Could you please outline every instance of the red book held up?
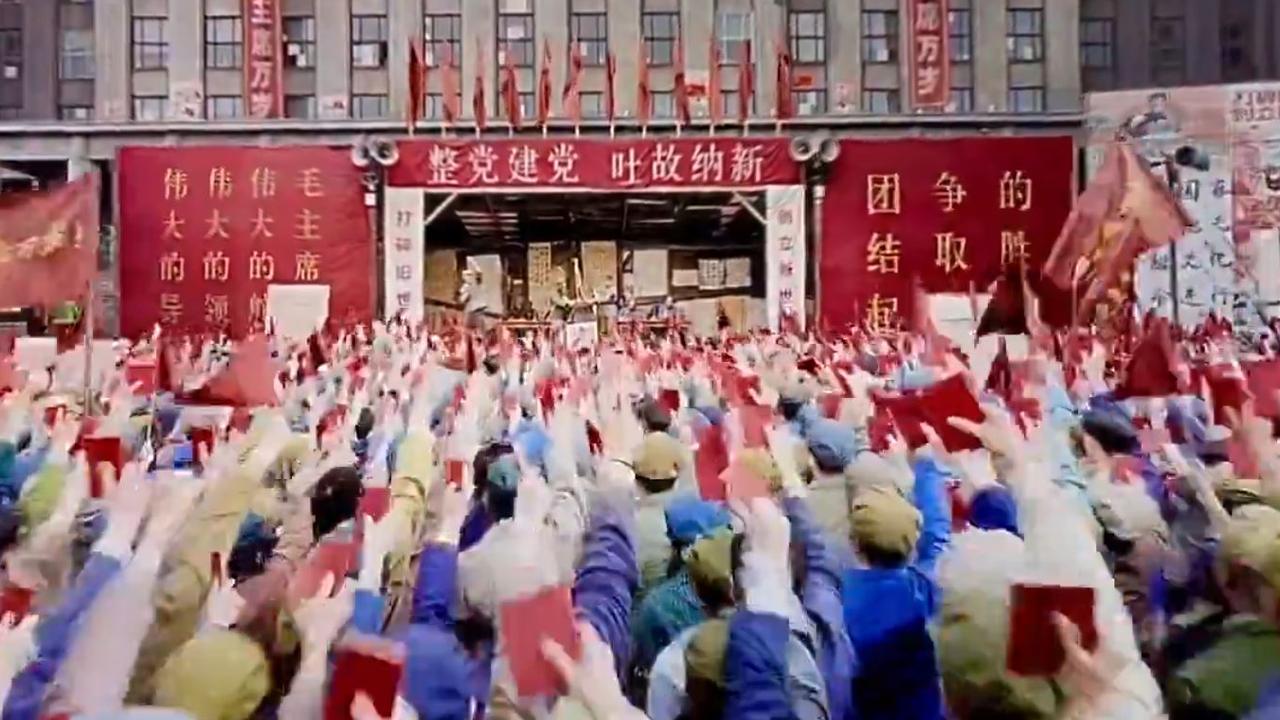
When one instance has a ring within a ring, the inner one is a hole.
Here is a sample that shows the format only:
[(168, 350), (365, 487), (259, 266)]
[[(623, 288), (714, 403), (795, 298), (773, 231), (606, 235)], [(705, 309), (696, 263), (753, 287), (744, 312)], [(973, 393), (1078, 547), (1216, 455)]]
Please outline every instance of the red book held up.
[(1079, 629), (1083, 647), (1090, 652), (1097, 648), (1098, 636), (1094, 618), (1095, 597), (1093, 587), (1016, 584), (1011, 588), (1010, 634), (1006, 661), (1008, 670), (1017, 675), (1033, 677), (1049, 677), (1060, 671), (1066, 659), (1065, 650), (1053, 621), (1054, 614), (1063, 615)]
[(561, 693), (564, 689), (557, 671), (543, 656), (541, 646), (544, 640), (549, 639), (559, 643), (571, 657), (577, 659), (581, 654), (580, 640), (576, 631), (570, 590), (569, 586), (554, 586), (543, 590), (532, 596), (502, 604), (500, 608), (501, 641), (520, 697), (534, 697)]

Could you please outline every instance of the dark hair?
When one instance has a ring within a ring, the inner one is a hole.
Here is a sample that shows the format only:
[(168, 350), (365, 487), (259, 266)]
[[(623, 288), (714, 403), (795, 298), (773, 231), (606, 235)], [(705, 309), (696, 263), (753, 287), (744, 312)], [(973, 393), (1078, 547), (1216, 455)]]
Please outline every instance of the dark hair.
[(805, 403), (790, 399), (779, 400), (778, 409), (784, 420), (789, 422), (795, 419)]
[(649, 495), (661, 493), (670, 490), (675, 484), (678, 478), (658, 479), (649, 478), (636, 475), (635, 477), (636, 483)]
[(330, 469), (322, 475), (312, 492), (311, 505), (313, 520), (313, 536), (317, 541), (339, 525), (355, 517), (364, 489), (361, 474), (354, 466), (341, 466)]
[(910, 554), (888, 550), (879, 547), (859, 544), (858, 550), (869, 566), (879, 569), (898, 569), (904, 567), (910, 558)]

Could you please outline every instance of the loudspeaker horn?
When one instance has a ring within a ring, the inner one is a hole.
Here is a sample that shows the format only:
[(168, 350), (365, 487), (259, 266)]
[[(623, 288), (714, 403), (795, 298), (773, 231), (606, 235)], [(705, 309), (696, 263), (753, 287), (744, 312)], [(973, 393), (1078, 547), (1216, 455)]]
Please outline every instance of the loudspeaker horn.
[(814, 157), (818, 149), (809, 137), (805, 136), (797, 136), (792, 139), (789, 148), (791, 158), (798, 162), (807, 162)]

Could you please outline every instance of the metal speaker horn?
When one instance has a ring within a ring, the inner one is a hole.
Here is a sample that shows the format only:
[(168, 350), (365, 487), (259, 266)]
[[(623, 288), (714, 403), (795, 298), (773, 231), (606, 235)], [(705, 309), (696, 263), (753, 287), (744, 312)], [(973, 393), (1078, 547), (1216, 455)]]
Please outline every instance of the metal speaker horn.
[(399, 151), (397, 146), (394, 142), (384, 139), (378, 139), (370, 142), (370, 151), (375, 161), (382, 166), (387, 167), (394, 165), (399, 161)]
[(789, 149), (791, 158), (798, 162), (807, 162), (813, 158), (818, 150), (817, 146), (813, 143), (812, 139), (806, 136), (797, 136), (792, 139)]
[(352, 147), (350, 157), (352, 164), (359, 168), (367, 168), (373, 160), (367, 141), (360, 139)]
[(1180, 166), (1193, 168), (1202, 172), (1210, 170), (1211, 160), (1208, 154), (1195, 146), (1185, 145), (1176, 149), (1174, 156), (1174, 161)]
[(823, 138), (819, 145), (817, 154), (821, 161), (828, 164), (833, 162), (839, 157), (841, 149), (839, 142), (833, 137), (828, 136)]

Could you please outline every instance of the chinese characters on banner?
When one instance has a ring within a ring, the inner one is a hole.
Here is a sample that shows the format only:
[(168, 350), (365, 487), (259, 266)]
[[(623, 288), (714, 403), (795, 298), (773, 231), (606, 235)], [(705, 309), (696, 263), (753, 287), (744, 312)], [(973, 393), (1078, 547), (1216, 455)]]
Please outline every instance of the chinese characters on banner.
[(766, 261), (767, 271), (766, 294), (766, 313), (769, 329), (780, 330), (783, 317), (793, 318), (798, 324), (797, 330), (803, 330), (805, 325), (805, 282), (807, 269), (805, 248), (804, 187), (800, 185), (768, 187), (766, 191)]
[(912, 104), (914, 108), (943, 108), (950, 102), (950, 76), (948, 0), (910, 0), (909, 9), (911, 63), (910, 61)]
[(846, 141), (828, 179), (819, 273), (821, 322), (835, 331), (855, 322), (881, 330), (903, 324), (909, 316), (914, 277), (918, 277), (927, 293), (984, 291), (1009, 263), (1024, 263), (1030, 271), (1041, 268), (1071, 207), (1074, 189), (1074, 144), (1070, 136), (1025, 138), (973, 138), (932, 141)]
[(389, 318), (401, 313), (410, 320), (417, 322), (423, 319), (425, 278), (424, 255), (424, 196), (421, 190), (414, 188), (387, 188), (384, 197), (384, 314)]
[(267, 285), (275, 283), (328, 284), (332, 287), (329, 316), (339, 320), (368, 319), (372, 314), (372, 237), (364, 201), (360, 171), (351, 164), (347, 150), (319, 147), (265, 148), (247, 147), (196, 147), (188, 148), (124, 148), (119, 154), (121, 331), (130, 337), (145, 333), (158, 321), (182, 331), (204, 331), (225, 328), (237, 336), (264, 323)]
[(388, 182), (390, 186), (440, 188), (489, 188), (552, 187), (619, 190), (655, 188), (721, 187), (757, 187), (800, 183), (799, 167), (790, 157), (786, 138), (677, 138), (614, 141), (571, 139), (548, 139), (440, 142), (427, 140), (400, 142), (400, 161), (389, 170)]
[(242, 0), (243, 31), (245, 103), (247, 116), (253, 118), (279, 118), (283, 116), (282, 29), (280, 0)]

